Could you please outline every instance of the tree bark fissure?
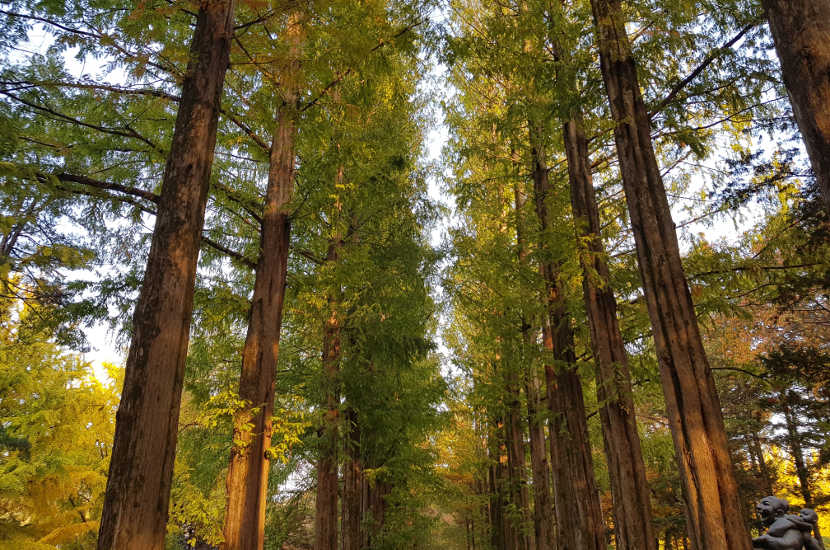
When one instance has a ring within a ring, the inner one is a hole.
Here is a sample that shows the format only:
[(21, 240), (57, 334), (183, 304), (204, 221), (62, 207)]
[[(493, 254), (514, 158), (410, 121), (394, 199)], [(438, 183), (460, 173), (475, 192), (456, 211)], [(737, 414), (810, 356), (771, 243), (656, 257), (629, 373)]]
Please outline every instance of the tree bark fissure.
[(649, 314), (653, 328), (668, 416), (685, 493), (687, 518), (693, 547), (699, 550), (749, 550), (750, 538), (745, 526), (728, 448), (721, 410), (712, 375), (703, 347), (690, 294), (681, 262), (676, 234), (651, 139), (649, 118), (642, 97), (619, 0), (592, 0), (603, 77), (616, 126), (615, 135), (625, 193), (631, 219)]
[[(324, 324), (323, 333), (322, 359), (325, 393), (323, 424), (320, 431), (322, 443), (317, 472), (318, 480), (315, 522), (315, 550), (337, 550), (338, 546), (338, 431), (340, 420), (340, 382), (341, 338), (342, 320), (338, 310), (340, 299), (339, 292), (329, 290), (327, 299), (329, 315)], [(330, 240), (326, 260), (327, 264), (337, 262), (344, 241), (337, 234)], [(338, 174), (338, 179), (342, 178), (342, 168)]]
[(619, 550), (655, 550), (655, 538), (652, 523), (649, 487), (647, 483), (640, 439), (637, 429), (628, 360), (617, 318), (617, 306), (613, 291), (608, 285), (609, 271), (604, 259), (605, 253), (600, 237), (600, 221), (590, 168), (588, 145), (580, 117), (578, 113), (564, 123), (563, 134), (568, 163), (572, 207), (577, 233), (587, 248), (579, 254), (583, 269), (583, 292), (589, 324), (596, 371), (598, 401), (600, 405), (600, 417), (612, 491), (616, 545)]
[[(543, 344), (546, 351), (552, 354), (555, 364), (545, 364), (548, 406), (551, 412), (550, 429), (551, 466), (553, 471), (554, 503), (558, 545), (561, 550), (602, 550), (606, 548), (605, 531), (593, 469), (581, 381), (575, 370), (574, 336), (561, 291), (557, 266), (553, 261), (546, 259), (539, 266), (546, 288), (546, 305), (548, 318), (543, 329)], [(546, 203), (550, 188), (544, 154), (539, 140), (531, 127), (531, 141), (536, 212), (544, 235), (551, 224), (550, 216)]]
[(275, 130), (270, 151), (268, 182), (262, 219), (260, 248), (245, 344), (243, 349), (239, 396), (245, 405), (234, 416), (234, 441), (226, 481), (228, 499), (226, 505), (223, 550), (262, 550), (264, 543), (266, 497), (270, 460), (268, 454), (271, 441), (275, 381), (286, 284), (290, 234), (289, 204), (294, 190), (295, 145), (297, 133), (297, 79), (300, 39), (298, 27), (293, 17), (288, 32), (292, 55), (284, 70), (283, 98), (277, 113)]
[(784, 82), (788, 91), (796, 121), (800, 130), (828, 213), (830, 213), (830, 0), (763, 0), (762, 3), (766, 13), (778, 56), (781, 63)]
[[(531, 477), (533, 484), (533, 514), (535, 550), (554, 550), (555, 542), (554, 538), (553, 507), (545, 437), (544, 420), (542, 413), (543, 405), (540, 390), (540, 382), (535, 363), (531, 361), (525, 368), (524, 379), (530, 447)], [(523, 210), (528, 198), (517, 183), (514, 191), (516, 219), (517, 253), (520, 267), (524, 268), (528, 267), (529, 261)], [(522, 343), (525, 350), (531, 350), (534, 345), (532, 328), (523, 316), (522, 323)]]
[(363, 462), (361, 454), (361, 436), (358, 415), (354, 409), (350, 408), (346, 412), (345, 417), (348, 427), (348, 437), (345, 442), (347, 459), (344, 469), (344, 483), (342, 505), (342, 530), (343, 550), (362, 550), (364, 538), (363, 528), (363, 489), (364, 485)]
[(133, 317), (133, 336), (126, 364), (124, 386), (116, 420), (116, 430), (97, 545), (99, 550), (161, 550), (164, 546), (183, 381), (193, 303), (196, 268), (216, 137), (221, 94), (228, 65), (233, 26), (234, 0), (203, 0), (200, 4), (170, 150), (164, 172), (157, 218), (143, 283)]

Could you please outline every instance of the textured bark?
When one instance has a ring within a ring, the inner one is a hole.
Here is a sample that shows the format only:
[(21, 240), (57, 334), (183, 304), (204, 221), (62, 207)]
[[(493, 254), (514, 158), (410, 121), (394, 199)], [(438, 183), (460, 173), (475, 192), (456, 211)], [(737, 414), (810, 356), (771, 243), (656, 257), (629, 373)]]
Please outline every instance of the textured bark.
[(608, 286), (609, 272), (600, 235), (600, 222), (590, 167), (587, 141), (580, 117), (578, 113), (565, 122), (563, 131), (568, 167), (573, 213), (578, 236), (586, 247), (580, 256), (583, 272), (583, 291), (590, 331), (596, 371), (598, 399), (605, 451), (607, 459), (612, 492), (616, 549), (621, 550), (656, 550), (651, 511), (649, 487), (647, 483), (641, 445), (637, 429), (627, 355), (617, 319), (617, 308), (613, 290)]
[(619, 0), (592, 0), (602, 70), (615, 124), (615, 136), (625, 192), (632, 224), (646, 300), (653, 329), (668, 417), (685, 492), (689, 533), (696, 550), (750, 550), (750, 538), (743, 520), (742, 508), (731, 464), (721, 410), (712, 375), (703, 347), (690, 294), (682, 266), (675, 229), (652, 144), (649, 118), (642, 98)]
[[(554, 550), (553, 508), (545, 438), (544, 421), (542, 414), (543, 406), (540, 391), (540, 380), (534, 364), (530, 362), (526, 367), (526, 371), (524, 376), (530, 446), (531, 476), (533, 484), (533, 516), (535, 547), (536, 550)], [(528, 251), (523, 211), (527, 200), (526, 195), (517, 184), (514, 191), (515, 201), (517, 248), (518, 260), (522, 267), (528, 267)], [(523, 318), (522, 327), (522, 338), (524, 349), (529, 351), (534, 345), (534, 340), (530, 325)]]
[(830, 212), (830, 0), (763, 0), (763, 5), (767, 16), (796, 120), (799, 127), (828, 212)]
[(229, 59), (230, 40), (232, 36), (234, 4), (232, 0), (203, 0), (200, 5), (171, 146), (164, 173), (156, 223), (143, 284), (133, 317), (133, 336), (127, 359), (122, 397), (117, 414), (115, 436), (97, 545), (99, 550), (162, 550), (164, 543), (177, 435), (185, 360), (188, 346), (196, 268), (214, 151), (221, 94)]
[[(316, 529), (315, 550), (337, 550), (338, 486), (338, 459), (337, 455), (339, 414), (339, 366), (341, 355), (341, 322), (338, 311), (338, 298), (330, 291), (328, 301), (330, 315), (324, 324), (322, 361), (325, 381), (326, 397), (324, 405), (326, 409), (321, 430), (322, 441), (321, 454), (318, 463), (318, 480), (315, 525)], [(326, 258), (326, 262), (337, 262), (340, 249), (343, 244), (342, 239), (335, 237), (330, 241)]]
[(525, 474), (526, 467), (524, 439), (521, 415), (521, 407), (519, 389), (518, 373), (512, 371), (508, 376), (508, 407), (507, 422), (505, 426), (508, 457), (508, 496), (509, 502), (517, 511), (509, 518), (511, 537), (510, 548), (516, 550), (528, 550), (529, 542), (525, 529), (527, 523), (529, 508), (529, 494), (527, 488)]
[[(545, 364), (548, 406), (551, 412), (550, 439), (558, 545), (561, 550), (603, 550), (607, 547), (603, 520), (593, 468), (581, 382), (575, 370), (574, 336), (559, 284), (559, 273), (555, 262), (546, 259), (539, 265), (546, 287), (546, 304), (548, 320), (543, 329), (543, 343), (546, 350), (552, 353), (556, 365)], [(551, 225), (546, 201), (550, 188), (543, 150), (532, 129), (531, 134), (535, 199), (536, 211), (544, 234)]]
[(246, 404), (234, 416), (233, 446), (226, 481), (228, 498), (225, 517), (223, 550), (262, 550), (264, 543), (266, 496), (270, 462), (268, 454), (271, 441), (274, 394), (289, 250), (290, 223), (287, 205), (292, 198), (294, 185), (295, 144), (297, 132), (297, 92), (295, 82), (298, 69), (299, 31), (296, 20), (292, 20), (287, 34), (292, 43), (293, 60), (283, 70), (283, 99), (277, 114), (277, 123), (270, 152), (269, 173), (262, 221), (260, 250), (243, 354), (238, 397)]
[(368, 517), (371, 521), (370, 529), (367, 529), (367, 542), (366, 546), (370, 548), (380, 540), (380, 534), (384, 528), (386, 516), (386, 499), (391, 491), (391, 487), (383, 481), (376, 479), (373, 484), (368, 484), (368, 494), (367, 498), (368, 508)]
[(502, 449), (500, 439), (499, 428), (502, 424), (501, 419), (491, 419), (489, 426), (488, 441), (488, 446), (490, 463), (488, 475), (489, 489), (489, 504), (488, 517), (490, 525), (490, 534), (491, 544), (494, 549), (505, 549), (507, 537), (505, 532), (503, 502), (505, 472)]
[(528, 419), (530, 435), (530, 446), (531, 468), (533, 484), (533, 515), (536, 550), (555, 550), (553, 505), (547, 454), (540, 388), (540, 380), (534, 368), (527, 375), (526, 385), (527, 397)]
[(350, 408), (345, 412), (349, 430), (349, 436), (346, 442), (346, 453), (347, 459), (344, 469), (344, 483), (342, 505), (342, 530), (343, 550), (360, 550), (363, 546), (364, 536), (362, 528), (363, 518), (363, 491), (364, 483), (363, 466), (360, 443), (360, 429), (356, 411)]

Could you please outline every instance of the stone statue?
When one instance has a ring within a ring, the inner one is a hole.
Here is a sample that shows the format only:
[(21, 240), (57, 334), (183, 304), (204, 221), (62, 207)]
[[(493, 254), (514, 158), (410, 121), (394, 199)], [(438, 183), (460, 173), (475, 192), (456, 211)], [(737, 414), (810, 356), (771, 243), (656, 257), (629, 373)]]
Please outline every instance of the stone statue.
[(789, 503), (785, 500), (772, 496), (768, 496), (760, 500), (755, 508), (767, 529), (767, 533), (753, 540), (753, 548), (776, 550), (821, 550), (818, 541), (810, 534), (818, 522), (818, 517), (815, 511), (810, 509), (802, 509), (798, 515), (788, 515)]

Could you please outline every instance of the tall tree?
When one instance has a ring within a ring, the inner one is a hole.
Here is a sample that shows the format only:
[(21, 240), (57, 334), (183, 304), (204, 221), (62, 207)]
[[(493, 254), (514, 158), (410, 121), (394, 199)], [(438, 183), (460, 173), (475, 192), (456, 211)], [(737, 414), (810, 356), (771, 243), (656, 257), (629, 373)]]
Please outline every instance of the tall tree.
[(265, 515), (275, 382), (288, 265), (290, 224), (288, 206), (294, 191), (295, 143), (298, 127), (298, 78), (302, 41), (302, 22), (296, 9), (287, 18), (283, 35), (289, 51), (284, 65), (276, 68), (281, 77), (278, 106), (269, 158), (268, 180), (261, 224), (260, 254), (257, 265), (246, 340), (242, 355), (242, 368), (239, 386), (239, 398), (245, 402), (234, 418), (234, 441), (227, 477), (228, 502), (225, 519), (223, 548), (230, 550), (258, 550), (264, 547)]
[(637, 69), (628, 38), (620, 0), (591, 0), (603, 75), (615, 125), (615, 137), (627, 203), (633, 228), (643, 286), (654, 335), (668, 415), (685, 490), (690, 535), (694, 549), (703, 550), (750, 549), (750, 539), (743, 520), (741, 506), (728, 449), (722, 414), (711, 371), (704, 350), (690, 293), (682, 266), (675, 228), (652, 144), (650, 120), (641, 94)]
[[(540, 379), (533, 351), (535, 347), (534, 331), (526, 313), (522, 313), (521, 330), (522, 334), (521, 355), (525, 363), (524, 379), (529, 437), (533, 502), (533, 517), (536, 550), (552, 550), (555, 546), (553, 507), (545, 429), (544, 414)], [(527, 194), (518, 181), (514, 186), (515, 223), (517, 258), (522, 269), (530, 269), (525, 217)]]
[(193, 291), (224, 77), (228, 66), (233, 27), (234, 4), (232, 0), (202, 0), (190, 50), (191, 57), (183, 84), (173, 139), (164, 173), (160, 202), (144, 280), (133, 318), (133, 335), (126, 367), (124, 386), (117, 416), (114, 444), (98, 541), (98, 550), (163, 549), (176, 443), (178, 419), (193, 300)]
[(767, 16), (795, 117), (803, 138), (827, 212), (830, 212), (830, 0), (763, 0), (762, 3)]
[[(600, 549), (606, 546), (605, 531), (594, 474), (582, 386), (576, 367), (575, 343), (571, 317), (568, 312), (562, 286), (561, 260), (547, 252), (548, 256), (540, 261), (539, 269), (545, 284), (544, 298), (546, 309), (546, 318), (543, 327), (543, 346), (552, 358), (545, 366), (548, 406), (551, 412), (550, 435), (551, 458), (554, 475), (555, 506), (561, 547), (565, 549)], [(553, 226), (549, 203), (552, 193), (545, 154), (538, 127), (531, 126), (531, 154), (535, 204), (542, 235), (541, 250), (549, 250), (550, 244), (543, 241)]]
[(557, 11), (559, 26), (553, 25), (551, 40), (560, 68), (556, 77), (564, 93), (560, 96), (559, 118), (566, 157), (572, 209), (576, 234), (584, 249), (580, 251), (583, 293), (595, 362), (597, 394), (614, 509), (615, 544), (618, 549), (633, 549), (654, 550), (656, 545), (652, 524), (649, 490), (635, 416), (627, 354), (617, 318), (617, 308), (600, 232), (600, 220), (593, 183), (589, 150), (577, 81), (578, 67), (561, 37), (568, 36), (564, 8)]
[[(315, 550), (337, 550), (338, 532), (337, 527), (338, 513), (338, 450), (340, 417), (340, 364), (342, 352), (342, 316), (339, 310), (341, 301), (339, 289), (328, 288), (326, 292), (327, 307), (322, 334), (322, 360), (324, 396), (321, 406), (323, 413), (320, 434), (321, 443), (320, 456), (317, 463), (317, 488), (315, 526), (316, 533)], [(336, 232), (330, 240), (325, 262), (335, 269), (343, 246), (343, 237)], [(340, 167), (337, 178), (342, 186), (343, 171)]]

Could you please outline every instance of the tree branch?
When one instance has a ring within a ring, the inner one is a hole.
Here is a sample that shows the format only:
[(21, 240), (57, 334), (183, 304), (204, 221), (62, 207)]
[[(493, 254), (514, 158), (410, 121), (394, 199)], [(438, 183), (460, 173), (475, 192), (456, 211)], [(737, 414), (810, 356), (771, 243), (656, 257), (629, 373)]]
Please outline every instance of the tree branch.
[(760, 22), (753, 22), (745, 27), (736, 35), (722, 46), (714, 49), (693, 71), (677, 84), (674, 87), (665, 98), (652, 108), (648, 115), (650, 120), (660, 112), (689, 84), (724, 53), (724, 51), (730, 48), (751, 30), (757, 26)]
[(252, 269), (256, 269), (257, 265), (254, 261), (240, 253), (224, 246), (203, 235), (201, 239), (203, 243), (228, 256), (245, 266)]
[(30, 102), (8, 92), (2, 92), (7, 96), (31, 108), (51, 115), (61, 120), (112, 135), (116, 135), (122, 137), (137, 139), (143, 142), (164, 156), (165, 151), (148, 139), (140, 134), (132, 128), (128, 126), (123, 130), (95, 125), (54, 110), (48, 107)]
[[(141, 95), (161, 98), (176, 102), (181, 98), (177, 96), (163, 91), (150, 88), (144, 89), (130, 88), (94, 83), (54, 81), (19, 80), (21, 81), (0, 81), (0, 85), (8, 86), (47, 87), (59, 87), (83, 89), (99, 90), (128, 95)], [(14, 90), (0, 90), (0, 93), (6, 93)]]
[[(317, 96), (299, 109), (299, 112), (304, 112), (315, 105), (336, 86), (355, 70), (352, 66), (343, 71), (339, 72), (332, 81), (327, 84), (318, 94)], [(386, 46), (396, 39), (423, 23), (426, 19), (419, 19), (400, 30), (389, 38), (381, 38), (376, 45), (367, 52), (367, 55), (372, 53)]]

